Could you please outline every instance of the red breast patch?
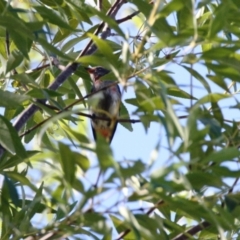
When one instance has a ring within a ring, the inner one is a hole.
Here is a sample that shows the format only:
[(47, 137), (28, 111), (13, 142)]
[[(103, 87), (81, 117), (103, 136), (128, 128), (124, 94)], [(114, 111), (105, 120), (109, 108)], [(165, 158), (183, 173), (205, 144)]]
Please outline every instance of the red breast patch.
[(107, 129), (98, 129), (98, 132), (105, 138), (106, 138), (110, 137), (111, 133), (111, 130), (106, 128)]

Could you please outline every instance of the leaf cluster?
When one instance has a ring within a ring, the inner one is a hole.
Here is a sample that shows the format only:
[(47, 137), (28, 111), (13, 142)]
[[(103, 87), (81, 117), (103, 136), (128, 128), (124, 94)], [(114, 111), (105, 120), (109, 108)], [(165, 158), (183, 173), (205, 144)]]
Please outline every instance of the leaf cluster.
[[(131, 0), (119, 7), (117, 17), (108, 15), (109, 8), (121, 1), (94, 1), (97, 6), (81, 1), (47, 0), (27, 1), (0, 2), (0, 144), (4, 151), (0, 158), (0, 171), (2, 182), (0, 201), (1, 239), (131, 239), (219, 239), (239, 239), (240, 203), (238, 180), (240, 175), (239, 164), (239, 108), (238, 93), (240, 69), (240, 29), (239, 0), (215, 1), (168, 0), (164, 1)], [(132, 131), (135, 117), (147, 132), (152, 126), (162, 129), (162, 138), (153, 143), (151, 162), (144, 159), (129, 159), (127, 151), (124, 159), (116, 159), (112, 147), (101, 138), (95, 145), (89, 137), (87, 119), (89, 104), (86, 95), (90, 92), (91, 82), (84, 66), (95, 66), (100, 65), (111, 70), (107, 78), (115, 79), (123, 90), (121, 118), (127, 121), (118, 121), (128, 131)], [(56, 89), (49, 88), (66, 66), (76, 62), (77, 70)], [(31, 104), (36, 104), (38, 110), (31, 115), (19, 132), (14, 123)], [(94, 54), (80, 56), (80, 52), (85, 48), (87, 41), (92, 41), (97, 50)], [(96, 34), (102, 25), (111, 31), (110, 38), (106, 39)], [(129, 89), (134, 93), (125, 99), (125, 93)]]

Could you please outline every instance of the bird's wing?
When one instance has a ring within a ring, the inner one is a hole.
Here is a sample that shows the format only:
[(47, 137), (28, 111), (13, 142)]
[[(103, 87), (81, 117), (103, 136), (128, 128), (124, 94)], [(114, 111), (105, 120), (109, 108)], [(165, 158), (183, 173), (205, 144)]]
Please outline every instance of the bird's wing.
[(117, 122), (116, 121), (113, 127), (112, 132), (112, 133), (109, 139), (109, 142), (110, 144), (112, 140), (116, 130), (117, 126)]
[[(91, 119), (91, 126), (93, 134), (95, 140), (96, 142), (97, 138), (96, 132), (94, 128), (92, 123), (93, 119)], [(92, 94), (95, 90), (94, 86), (92, 86), (90, 91)], [(96, 116), (94, 115), (96, 114), (92, 113), (92, 117)]]
[[(92, 121), (94, 120), (91, 120), (91, 126), (94, 138), (95, 141), (97, 141), (97, 136), (95, 128), (93, 126)], [(92, 116), (94, 117), (94, 113)]]

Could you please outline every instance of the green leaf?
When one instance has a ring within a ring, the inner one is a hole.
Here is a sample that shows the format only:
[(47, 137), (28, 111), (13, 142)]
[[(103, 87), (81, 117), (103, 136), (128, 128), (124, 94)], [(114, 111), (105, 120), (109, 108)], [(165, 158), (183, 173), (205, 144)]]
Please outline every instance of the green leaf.
[(26, 93), (27, 95), (37, 99), (48, 99), (52, 97), (62, 96), (62, 94), (56, 91), (51, 90), (47, 89), (39, 89), (35, 88), (33, 89), (32, 89)]
[(28, 213), (25, 215), (25, 219), (24, 219), (23, 218), (23, 222), (24, 224), (24, 220), (26, 221), (30, 220), (38, 211), (39, 213), (39, 209), (41, 209), (42, 205), (41, 206), (41, 201), (43, 196), (42, 194), (44, 183), (42, 182), (40, 186), (37, 190), (35, 195), (32, 201), (28, 207), (28, 211), (25, 211)]
[[(63, 28), (64, 29), (59, 29), (57, 33), (56, 33), (52, 42), (54, 44), (55, 44), (65, 39), (70, 35), (72, 34), (72, 30)], [(69, 25), (72, 29), (76, 29), (79, 23), (77, 19), (74, 18), (69, 20)]]
[(85, 172), (89, 169), (90, 165), (90, 162), (88, 158), (84, 155), (80, 153), (74, 152), (73, 154), (76, 164)]
[(235, 47), (225, 47), (221, 46), (223, 47), (212, 47), (207, 51), (205, 50), (202, 55), (201, 58), (205, 60), (216, 60), (232, 56), (234, 52), (238, 50), (238, 48), (234, 46)]
[(226, 84), (225, 80), (222, 76), (216, 75), (208, 75), (206, 76), (221, 88), (225, 90), (227, 92), (229, 92), (228, 86)]
[(127, 178), (131, 178), (129, 177), (134, 176), (138, 174), (142, 174), (140, 173), (143, 172), (146, 167), (143, 163), (142, 161), (138, 160), (137, 162), (136, 160), (132, 166), (128, 166), (125, 168), (121, 167), (120, 169), (122, 173), (122, 176), (127, 179)]
[(55, 1), (49, 0), (40, 0), (41, 3), (48, 6), (52, 8), (56, 8), (63, 5), (64, 4), (64, 0), (53, 0)]
[(146, 18), (148, 18), (151, 12), (152, 8), (151, 4), (148, 3), (148, 2), (140, 0), (133, 0), (132, 2), (135, 4), (140, 11), (142, 13), (143, 13)]
[[(23, 162), (25, 159), (20, 158), (18, 155), (16, 155), (10, 158), (5, 162), (1, 161), (0, 164), (0, 172), (5, 169), (12, 168), (10, 167), (15, 167), (19, 164)], [(26, 154), (27, 154), (27, 158), (29, 158), (33, 156), (38, 153), (40, 152), (38, 151), (27, 151)]]
[(29, 180), (29, 179), (22, 174), (16, 172), (10, 171), (5, 171), (5, 175), (7, 176), (13, 180), (17, 183), (21, 183), (21, 185), (25, 185), (29, 187), (34, 190), (36, 190), (36, 188)]
[[(11, 77), (16, 81), (21, 83), (32, 87), (32, 86), (35, 87), (39, 87), (39, 86), (34, 80), (34, 78), (32, 78), (30, 74), (22, 73), (20, 74), (15, 74), (12, 76)], [(37, 78), (37, 77), (35, 78), (36, 80)]]
[(41, 18), (42, 17), (45, 22), (54, 24), (59, 27), (68, 29), (74, 31), (73, 27), (72, 29), (68, 22), (64, 21), (57, 13), (57, 12), (52, 10), (52, 9), (42, 6), (34, 6), (34, 7), (39, 15), (40, 14)]
[[(52, 208), (49, 206), (43, 203), (39, 203), (37, 208), (35, 208), (35, 213), (39, 213), (40, 214), (47, 210), (48, 210), (48, 213), (55, 214), (56, 212), (57, 211), (53, 208)], [(32, 205), (34, 200), (30, 200), (26, 199), (22, 200), (23, 199), (19, 199), (18, 203), (19, 202), (18, 208), (19, 207), (21, 207), (25, 205), (31, 206)]]
[(102, 138), (100, 134), (99, 135), (97, 141), (96, 148), (96, 152), (98, 159), (100, 165), (102, 169), (106, 169), (107, 167), (111, 167), (114, 163), (114, 161), (113, 154), (108, 142), (104, 139)]
[(42, 48), (43, 46), (45, 50), (48, 50), (51, 55), (54, 54), (58, 56), (63, 58), (63, 59), (72, 61), (75, 59), (72, 59), (64, 53), (63, 52), (59, 50), (51, 44), (46, 41), (46, 40), (42, 38), (38, 38), (37, 40), (42, 46)]
[(210, 86), (209, 84), (203, 76), (202, 78), (202, 75), (198, 72), (192, 68), (186, 67), (188, 66), (183, 66), (189, 73), (201, 83), (202, 83), (202, 84), (208, 92), (209, 94), (211, 91)]
[(163, 7), (163, 8), (160, 13), (162, 17), (163, 16), (166, 17), (172, 13), (176, 11), (177, 11), (181, 10), (184, 6), (184, 1), (180, 0), (173, 0), (169, 2)]
[(164, 109), (164, 105), (161, 98), (158, 96), (150, 98), (149, 98), (143, 101), (142, 101), (139, 103), (138, 104), (141, 108), (148, 112), (154, 111), (157, 110), (162, 110)]
[(127, 227), (127, 226), (122, 219), (121, 219), (114, 215), (110, 215), (110, 217), (114, 225), (117, 232), (120, 233), (126, 229)]
[(75, 131), (70, 128), (66, 126), (63, 126), (63, 127), (65, 130), (66, 131), (80, 143), (87, 143), (87, 144), (89, 143), (89, 139), (83, 134), (79, 132)]
[[(7, 59), (7, 56), (5, 44), (5, 40), (2, 38), (0, 38), (0, 54), (2, 55), (3, 59)], [(2, 58), (1, 61), (2, 62), (3, 62)]]
[(193, 171), (188, 173), (187, 172), (186, 176), (190, 183), (193, 188), (193, 189), (197, 190), (197, 191), (202, 189), (203, 187), (208, 186), (214, 187), (221, 188), (223, 183), (221, 179), (221, 176), (217, 176), (210, 173), (199, 171)]
[[(211, 168), (214, 173), (214, 174), (224, 177), (228, 177), (235, 178), (239, 177), (240, 173), (240, 171), (239, 170), (235, 171), (223, 166), (215, 165), (211, 167)], [(230, 161), (232, 161), (231, 159)]]
[(13, 204), (16, 206), (18, 206), (19, 202), (19, 196), (16, 188), (13, 182), (5, 175), (4, 179), (4, 183), (2, 183), (6, 185), (5, 186), (8, 190), (10, 198), (11, 199)]
[(91, 56), (83, 56), (77, 60), (80, 64), (81, 63), (88, 65), (92, 65), (99, 66), (107, 67), (109, 66), (108, 63), (107, 59), (99, 56), (89, 55)]
[(83, 183), (79, 180), (77, 179), (76, 178), (72, 186), (73, 188), (81, 193), (84, 193), (85, 191)]
[(168, 21), (164, 18), (158, 18), (154, 24), (151, 29), (154, 34), (167, 46), (170, 46), (175, 43), (174, 42), (176, 39), (172, 28), (168, 23)]
[(125, 35), (121, 29), (118, 24), (113, 18), (108, 16), (103, 11), (99, 11), (95, 9), (97, 8), (91, 7), (89, 5), (90, 10), (95, 14), (100, 17), (101, 20), (109, 25), (109, 27), (117, 32), (120, 36), (125, 37)]
[(20, 95), (7, 91), (2, 91), (0, 88), (0, 106), (10, 108), (10, 109), (14, 109), (17, 107), (15, 106), (20, 106), (22, 102), (29, 99), (29, 97), (25, 95)]
[(190, 29), (192, 30), (188, 33), (190, 34), (193, 34), (193, 21), (194, 21), (192, 1), (190, 0), (185, 0), (184, 2), (184, 6), (180, 6), (179, 5), (180, 9), (177, 13), (178, 30), (181, 34), (181, 32), (187, 32), (185, 31)]
[[(123, 103), (121, 103), (120, 110), (120, 118), (129, 119), (130, 119), (130, 117), (128, 111), (126, 107)], [(132, 124), (129, 122), (120, 122), (121, 125), (127, 129), (132, 132), (133, 131)]]
[(16, 51), (13, 51), (10, 55), (7, 62), (6, 73), (7, 73), (14, 69), (18, 66), (20, 65), (23, 60), (23, 56), (20, 52)]
[(70, 78), (69, 76), (68, 81), (71, 87), (71, 91), (75, 91), (73, 92), (77, 94), (75, 95), (77, 95), (79, 99), (83, 97), (83, 96), (79, 88), (76, 83), (71, 76)]
[(226, 94), (213, 93), (209, 93), (211, 94), (208, 94), (205, 96), (199, 99), (196, 103), (196, 105), (201, 104), (210, 103), (208, 102), (215, 103), (216, 103), (223, 99), (230, 98), (230, 95)]
[(20, 18), (12, 15), (6, 16), (8, 15), (3, 15), (5, 16), (0, 16), (0, 26), (2, 26), (8, 30), (10, 37), (21, 53), (28, 59), (28, 53), (31, 47), (32, 43), (33, 36), (32, 32)]
[(238, 68), (230, 66), (227, 66), (227, 61), (229, 61), (229, 58), (226, 58), (226, 59), (222, 59), (223, 62), (225, 60), (225, 63), (222, 62), (221, 64), (215, 64), (207, 62), (206, 65), (208, 68), (221, 77), (230, 78), (230, 79), (235, 81), (239, 81), (239, 77), (240, 71)]
[(205, 117), (202, 117), (198, 119), (202, 122), (201, 123), (210, 128), (210, 131), (209, 132), (212, 139), (218, 138), (222, 136), (221, 127), (219, 122), (215, 119)]
[(218, 122), (222, 125), (224, 121), (223, 113), (222, 113), (221, 109), (217, 103), (216, 102), (212, 102), (212, 110), (214, 118), (217, 119)]
[[(38, 129), (36, 129), (29, 131), (28, 134), (24, 135), (23, 138), (25, 144), (28, 143), (33, 139), (36, 134)], [(26, 129), (31, 129), (35, 126), (36, 126), (37, 123), (34, 121), (34, 117), (32, 117), (27, 121), (26, 125)], [(43, 119), (42, 120), (43, 122)]]
[(167, 93), (172, 96), (180, 98), (191, 99), (196, 99), (196, 98), (192, 96), (178, 87), (168, 87), (167, 89)]
[(8, 151), (12, 154), (14, 154), (18, 155), (21, 159), (27, 158), (27, 155), (25, 150), (21, 142), (21, 140), (17, 132), (10, 122), (2, 116), (0, 116), (0, 136), (1, 136), (0, 140), (0, 144)]
[(231, 197), (226, 196), (225, 199), (225, 203), (229, 211), (232, 212), (236, 207), (240, 205), (240, 202), (235, 200), (236, 199), (229, 198)]
[(240, 196), (237, 192), (236, 194), (230, 194), (226, 196), (225, 197), (225, 203), (227, 207), (229, 212), (232, 212), (235, 208), (240, 206)]
[(227, 21), (225, 21), (229, 11), (229, 5), (227, 4), (220, 4), (217, 8), (215, 12), (215, 16), (212, 21), (210, 29), (209, 36), (211, 38), (215, 37), (216, 35), (217, 34), (224, 29), (224, 25), (225, 25)]
[(118, 59), (117, 59), (116, 55), (113, 54), (113, 50), (111, 48), (106, 42), (106, 41), (101, 39), (90, 33), (88, 33), (88, 36), (91, 37), (94, 42), (98, 48), (98, 52), (99, 51), (108, 59), (109, 63), (110, 63), (114, 66), (117, 67), (118, 63)]
[(209, 162), (213, 162), (220, 163), (226, 161), (233, 160), (234, 158), (238, 158), (240, 156), (240, 152), (237, 148), (233, 147), (228, 147), (230, 148), (225, 148), (218, 151), (217, 152), (213, 152), (206, 157), (205, 157), (200, 161), (208, 163)]
[(1, 235), (1, 239), (8, 240), (6, 239), (10, 239), (11, 231), (11, 224), (13, 220), (12, 211), (11, 212), (10, 207), (9, 198), (10, 198), (8, 186), (7, 187), (6, 181), (2, 182), (4, 183), (1, 190), (1, 212), (2, 218)]
[(76, 168), (75, 164), (74, 155), (72, 151), (73, 150), (70, 150), (69, 146), (66, 145), (60, 142), (59, 141), (58, 147), (59, 145), (60, 163), (62, 167), (62, 171), (63, 169), (65, 179), (72, 185), (74, 183), (75, 177)]

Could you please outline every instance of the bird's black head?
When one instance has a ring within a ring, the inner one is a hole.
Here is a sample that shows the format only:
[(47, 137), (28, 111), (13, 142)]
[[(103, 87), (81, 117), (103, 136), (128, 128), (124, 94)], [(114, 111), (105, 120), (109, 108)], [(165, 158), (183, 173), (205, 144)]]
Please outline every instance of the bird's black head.
[(110, 71), (102, 67), (98, 66), (96, 67), (91, 68), (87, 67), (85, 68), (88, 72), (89, 73), (92, 80), (95, 81), (102, 77), (103, 76), (109, 73)]

